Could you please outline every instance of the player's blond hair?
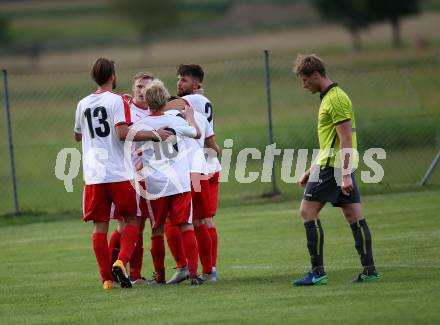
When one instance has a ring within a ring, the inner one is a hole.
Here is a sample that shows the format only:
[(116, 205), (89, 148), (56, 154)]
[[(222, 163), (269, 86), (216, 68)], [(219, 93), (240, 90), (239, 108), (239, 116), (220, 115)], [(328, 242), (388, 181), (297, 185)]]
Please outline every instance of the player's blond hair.
[(309, 76), (313, 74), (314, 72), (318, 72), (321, 76), (326, 77), (326, 72), (325, 65), (322, 59), (314, 54), (305, 55), (299, 54), (296, 59), (294, 64), (293, 71), (296, 75), (302, 75)]
[(146, 88), (145, 95), (145, 99), (148, 105), (151, 112), (159, 112), (165, 106), (169, 99), (170, 95), (163, 82), (158, 79), (154, 79)]
[(154, 80), (154, 74), (150, 72), (137, 72), (133, 77), (133, 81), (148, 79), (150, 80)]

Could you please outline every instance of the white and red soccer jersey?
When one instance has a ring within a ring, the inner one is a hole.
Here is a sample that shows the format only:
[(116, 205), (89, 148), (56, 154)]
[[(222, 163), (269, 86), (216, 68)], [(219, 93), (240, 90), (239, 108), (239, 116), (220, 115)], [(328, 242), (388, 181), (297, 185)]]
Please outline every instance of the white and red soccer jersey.
[(214, 125), (213, 112), (211, 103), (208, 98), (200, 94), (189, 94), (191, 95), (186, 95), (182, 97), (181, 98), (190, 106), (196, 111), (204, 115), (210, 124), (212, 129), (214, 129)]
[(195, 137), (197, 132), (195, 128), (190, 126), (187, 121), (177, 116), (161, 113), (156, 113), (139, 120), (134, 127), (137, 129), (158, 129), (164, 127), (172, 128), (176, 134), (176, 142), (167, 141), (155, 142), (150, 141), (144, 142), (142, 146), (143, 174), (145, 178), (147, 193), (147, 199), (153, 200), (158, 198), (191, 191), (190, 190), (190, 173), (187, 158), (189, 152), (183, 140), (184, 137)]
[(116, 132), (115, 127), (122, 124), (131, 125), (131, 117), (129, 105), (120, 95), (107, 91), (108, 92), (94, 93), (82, 99), (78, 104), (75, 116), (75, 123), (74, 132), (82, 134), (83, 168), (84, 180), (86, 185), (108, 183), (129, 180), (133, 178), (133, 172), (130, 161), (130, 156), (124, 163), (124, 142), (121, 141)]
[[(141, 119), (149, 115), (150, 113), (149, 109), (138, 106), (132, 99), (130, 102), (130, 106), (131, 120), (134, 126)], [(138, 155), (137, 150), (141, 145), (140, 142), (134, 142), (133, 145), (132, 157), (133, 165), (136, 169), (137, 164), (141, 162), (142, 160), (142, 156)]]
[[(194, 119), (200, 130), (201, 135), (199, 139), (184, 137), (183, 140), (185, 143), (186, 148), (190, 150), (187, 158), (189, 165), (191, 173), (195, 173), (208, 174), (209, 172), (207, 164), (204, 153), (204, 139), (210, 137), (214, 134), (212, 129), (205, 116), (198, 112), (194, 111)], [(170, 110), (165, 113), (180, 117), (184, 119), (183, 115), (177, 110)]]
[[(208, 98), (200, 94), (189, 94), (191, 95), (186, 95), (181, 98), (185, 100), (188, 105), (192, 107), (194, 111), (203, 114), (206, 118), (210, 125), (212, 130), (214, 130), (214, 126), (213, 111), (212, 105)], [(222, 169), (219, 161), (217, 157), (208, 157), (207, 161), (207, 165), (209, 173), (213, 173), (218, 172)], [(213, 133), (211, 136), (215, 134)]]
[[(142, 196), (143, 190), (145, 190), (145, 182), (140, 182), (135, 184), (136, 196), (136, 204), (137, 208), (136, 215), (144, 218), (148, 218), (148, 211), (145, 198)], [(149, 109), (138, 106), (131, 98), (127, 98), (130, 105), (130, 109), (132, 125), (135, 125), (138, 120), (143, 118), (149, 114)], [(133, 142), (131, 150), (131, 158), (134, 170), (136, 170), (137, 165), (142, 161), (142, 156), (138, 154), (137, 149), (141, 146), (141, 142)], [(112, 204), (110, 216), (114, 219), (119, 219), (121, 216), (120, 211), (116, 211), (116, 206), (113, 202)]]
[(136, 123), (139, 120), (151, 114), (148, 108), (144, 108), (137, 105), (134, 101), (130, 101), (130, 105), (131, 119), (132, 123)]

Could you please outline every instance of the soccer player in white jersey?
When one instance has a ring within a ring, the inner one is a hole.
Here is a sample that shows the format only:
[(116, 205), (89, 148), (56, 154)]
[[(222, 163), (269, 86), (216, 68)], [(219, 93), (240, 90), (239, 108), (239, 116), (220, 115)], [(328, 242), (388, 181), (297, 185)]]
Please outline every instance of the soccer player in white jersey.
[[(167, 106), (168, 109), (182, 107), (185, 105), (189, 105), (196, 111), (205, 115), (213, 130), (214, 130), (214, 124), (212, 104), (204, 95), (200, 94), (200, 90), (203, 84), (204, 72), (201, 66), (194, 64), (180, 64), (177, 69), (177, 95), (182, 98), (171, 101)], [(209, 217), (204, 219), (210, 235), (212, 244), (212, 260), (214, 279), (218, 279), (216, 266), (218, 243), (218, 235), (212, 218), (217, 214), (218, 200), (219, 176), (220, 176), (221, 166), (217, 157), (208, 155), (208, 167), (210, 175), (209, 181), (210, 195), (210, 208)], [(208, 142), (204, 147), (213, 147), (216, 139), (212, 137), (206, 140)]]
[[(194, 116), (196, 122), (199, 127), (201, 135), (200, 139), (184, 138), (185, 145), (189, 150), (188, 160), (191, 176), (191, 191), (193, 211), (193, 223), (199, 250), (199, 254), (202, 267), (202, 273), (200, 277), (205, 281), (214, 280), (214, 275), (212, 271), (212, 241), (207, 227), (204, 220), (210, 216), (210, 207), (209, 174), (204, 148), (206, 139), (213, 139), (214, 135), (213, 131), (205, 116), (200, 113), (195, 111)], [(167, 240), (172, 240), (172, 236), (179, 236), (180, 232), (168, 222), (166, 225), (166, 230)], [(179, 110), (169, 110), (165, 113), (183, 117)], [(214, 142), (210, 149), (214, 150), (218, 155), (220, 147)]]
[[(147, 284), (147, 281), (141, 275), (144, 251), (143, 244), (143, 233), (146, 219), (148, 218), (148, 211), (145, 198), (138, 194), (138, 204), (137, 215), (139, 231), (139, 238), (129, 262), (130, 268), (130, 279), (133, 285), (138, 285)], [(154, 79), (154, 75), (149, 72), (139, 72), (133, 77), (132, 92), (132, 97), (125, 94), (124, 98), (129, 102), (130, 106), (131, 120), (133, 124), (150, 113), (144, 97), (146, 86)], [(115, 262), (119, 253), (120, 245), (120, 237), (125, 225), (124, 220), (118, 211), (114, 211), (114, 203), (112, 206), (114, 213), (113, 218), (118, 220), (118, 227), (112, 234), (110, 238), (109, 245), (111, 264)], [(136, 142), (133, 148), (132, 161), (135, 168), (141, 164), (142, 158), (136, 152), (138, 142)], [(139, 186), (145, 189), (145, 182), (139, 182)]]
[(153, 80), (147, 87), (145, 98), (150, 110), (150, 115), (138, 121), (135, 129), (142, 129), (146, 127), (156, 128), (167, 127), (176, 135), (176, 142), (148, 143), (142, 147), (143, 163), (143, 173), (146, 183), (149, 214), (152, 227), (152, 234), (151, 249), (155, 271), (155, 275), (150, 284), (163, 283), (165, 280), (165, 251), (161, 245), (164, 232), (164, 227), (167, 217), (172, 225), (180, 228), (181, 236), (174, 237), (169, 243), (170, 250), (177, 265), (177, 271), (166, 284), (178, 283), (190, 277), (192, 286), (204, 283), (197, 275), (198, 249), (192, 221), (191, 191), (189, 165), (187, 160), (188, 150), (182, 140), (185, 137), (200, 138), (200, 131), (194, 119), (194, 112), (187, 106), (182, 113), (185, 119), (168, 114), (164, 114), (163, 110), (170, 96), (167, 90), (160, 80)]
[[(131, 123), (131, 119), (129, 107), (122, 97), (112, 92), (116, 85), (116, 76), (114, 62), (104, 58), (100, 58), (93, 65), (91, 75), (98, 86), (97, 91), (83, 98), (78, 104), (75, 116), (74, 139), (82, 142), (83, 172), (85, 182), (83, 204), (84, 221), (93, 221), (93, 247), (103, 284), (103, 289), (110, 289), (114, 287), (113, 276), (119, 281), (122, 287), (132, 287), (125, 268), (131, 256), (138, 238), (139, 232), (136, 217), (136, 193), (130, 182), (133, 178), (131, 171), (127, 169), (124, 163), (123, 143), (128, 133), (128, 127)], [(121, 247), (118, 258), (111, 268), (107, 238), (111, 207), (112, 201), (124, 217), (126, 225), (121, 236)], [(162, 129), (156, 132), (148, 131), (139, 132), (135, 137), (134, 141), (143, 141), (165, 139), (171, 134), (167, 131)]]

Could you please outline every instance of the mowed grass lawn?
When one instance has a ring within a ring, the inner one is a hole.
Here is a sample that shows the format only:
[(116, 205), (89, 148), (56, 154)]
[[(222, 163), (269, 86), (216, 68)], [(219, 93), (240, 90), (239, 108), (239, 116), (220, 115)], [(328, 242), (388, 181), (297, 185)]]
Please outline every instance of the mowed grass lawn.
[[(292, 202), (283, 202), (222, 208), (216, 220), (220, 239), (218, 269), (220, 278), (219, 282), (198, 287), (185, 285), (105, 291), (101, 289), (95, 260), (91, 247), (91, 225), (82, 223), (80, 218), (52, 222), (0, 227), (0, 250), (2, 266), (0, 270), (0, 324), (55, 324), (172, 323), (177, 324), (194, 323), (271, 323), (324, 324), (371, 323), (378, 324), (439, 323), (440, 273), (439, 210), (438, 200), (440, 189), (422, 192), (369, 196), (364, 197), (364, 205), (373, 235), (375, 258), (382, 277), (382, 282), (363, 285), (356, 285), (349, 283), (360, 269), (350, 229), (345, 223), (338, 209), (326, 207), (321, 216), (325, 231), (325, 258), (330, 284), (320, 287), (298, 288), (291, 286), (291, 280), (301, 276), (308, 268), (308, 255), (306, 249), (303, 227), (298, 214), (298, 197), (292, 198)], [(149, 252), (149, 241), (145, 240), (144, 276), (150, 275), (152, 268)], [(171, 277), (173, 264), (167, 251), (167, 276)]]

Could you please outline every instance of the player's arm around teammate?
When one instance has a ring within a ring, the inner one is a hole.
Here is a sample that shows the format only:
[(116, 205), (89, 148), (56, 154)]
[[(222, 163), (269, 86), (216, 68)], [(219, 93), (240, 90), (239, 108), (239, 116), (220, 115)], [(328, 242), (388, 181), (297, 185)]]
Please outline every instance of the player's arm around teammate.
[[(84, 221), (93, 221), (93, 247), (105, 289), (111, 289), (114, 285), (113, 278), (117, 279), (123, 287), (132, 287), (125, 268), (135, 247), (139, 233), (136, 217), (136, 197), (132, 182), (132, 174), (126, 167), (124, 163), (124, 145), (120, 138), (125, 139), (125, 131), (132, 122), (128, 105), (121, 96), (111, 92), (116, 86), (116, 74), (113, 61), (101, 58), (94, 63), (91, 74), (98, 87), (96, 92), (79, 101), (75, 117), (74, 139), (82, 142), (84, 178), (86, 184), (84, 190)], [(124, 217), (126, 225), (121, 236), (121, 248), (116, 261), (111, 268), (107, 239), (108, 225), (110, 218), (112, 201)], [(137, 140), (143, 141), (156, 139), (169, 136), (169, 132), (160, 129), (160, 132), (143, 132), (137, 136)]]
[[(143, 244), (143, 233), (145, 226), (145, 222), (148, 217), (148, 211), (144, 193), (145, 189), (145, 183), (141, 181), (137, 182), (140, 177), (136, 177), (136, 188), (138, 208), (137, 209), (137, 216), (139, 231), (139, 238), (134, 251), (129, 261), (130, 267), (130, 279), (134, 285), (147, 284), (146, 280), (141, 275), (144, 251)], [(131, 118), (134, 127), (138, 121), (149, 114), (149, 110), (144, 98), (146, 86), (154, 79), (154, 75), (150, 72), (139, 72), (133, 76), (132, 91), (131, 95), (124, 95), (124, 98), (129, 102)], [(117, 258), (120, 246), (120, 237), (125, 226), (124, 219), (116, 210), (113, 217), (118, 221), (117, 229), (112, 234), (109, 242), (110, 256), (113, 263)], [(132, 147), (132, 155), (131, 155), (133, 166), (136, 171), (142, 169), (142, 157), (137, 153), (141, 142), (135, 142)]]
[[(194, 64), (180, 64), (177, 69), (177, 95), (188, 104), (196, 111), (204, 115), (214, 132), (214, 120), (213, 107), (209, 99), (205, 96), (197, 93), (202, 87), (205, 74), (204, 70), (200, 65)], [(209, 173), (210, 208), (209, 217), (204, 219), (204, 223), (207, 225), (212, 244), (212, 268), (215, 280), (218, 278), (216, 266), (218, 245), (218, 237), (217, 230), (214, 224), (213, 219), (217, 213), (219, 182), (221, 166), (217, 157), (209, 157), (207, 162)], [(177, 102), (176, 105), (182, 105)]]
[(156, 274), (151, 284), (164, 283), (165, 279), (164, 249), (161, 244), (164, 233), (164, 224), (168, 216), (171, 224), (176, 227), (180, 235), (168, 242), (172, 254), (178, 267), (177, 271), (167, 283), (179, 283), (190, 276), (192, 285), (201, 283), (197, 277), (197, 266), (198, 252), (192, 224), (190, 183), (189, 168), (186, 156), (187, 152), (183, 138), (188, 137), (196, 138), (200, 136), (200, 131), (193, 117), (193, 110), (188, 107), (180, 114), (189, 121), (186, 121), (180, 117), (164, 114), (164, 107), (170, 96), (166, 88), (160, 80), (155, 80), (147, 88), (145, 97), (151, 112), (149, 116), (139, 121), (139, 126), (155, 128), (167, 126), (176, 136), (176, 141), (161, 143), (144, 149), (143, 154), (146, 186), (149, 192), (148, 203), (150, 214), (150, 220), (152, 225), (151, 250)]

